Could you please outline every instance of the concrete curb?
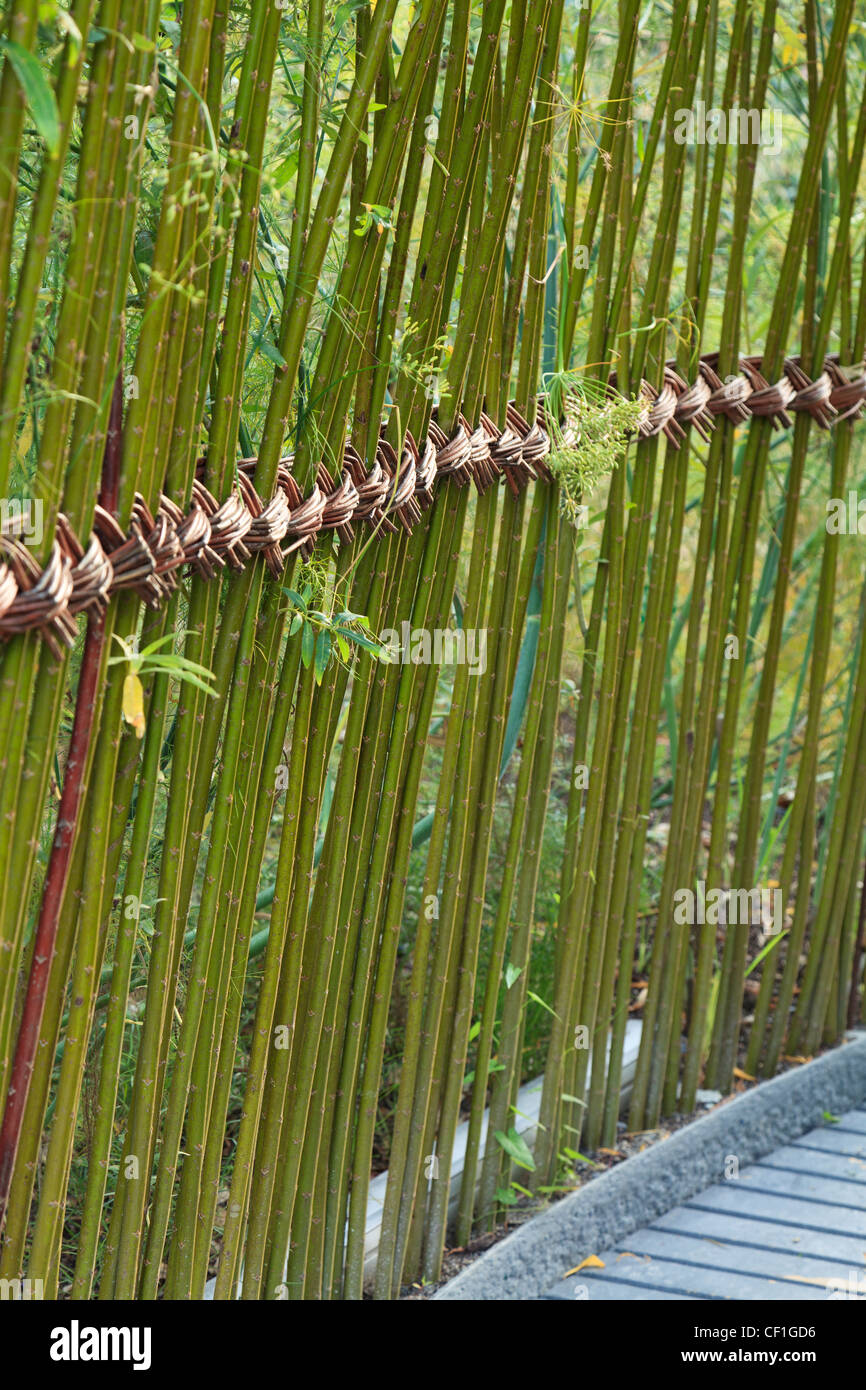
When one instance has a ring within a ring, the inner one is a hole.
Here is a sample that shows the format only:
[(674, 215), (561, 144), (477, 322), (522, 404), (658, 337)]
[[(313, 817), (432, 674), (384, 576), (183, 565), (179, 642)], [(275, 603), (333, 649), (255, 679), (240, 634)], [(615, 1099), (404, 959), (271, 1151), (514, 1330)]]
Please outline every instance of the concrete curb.
[(734, 1154), (742, 1167), (819, 1124), (825, 1111), (835, 1113), (856, 1107), (866, 1096), (866, 1032), (847, 1033), (844, 1044), (812, 1062), (773, 1079), (717, 1108), (648, 1150), (628, 1160), (542, 1212), (490, 1250), (436, 1293), (433, 1300), (524, 1301), (537, 1299), (585, 1257), (610, 1246), (722, 1178), (726, 1158)]

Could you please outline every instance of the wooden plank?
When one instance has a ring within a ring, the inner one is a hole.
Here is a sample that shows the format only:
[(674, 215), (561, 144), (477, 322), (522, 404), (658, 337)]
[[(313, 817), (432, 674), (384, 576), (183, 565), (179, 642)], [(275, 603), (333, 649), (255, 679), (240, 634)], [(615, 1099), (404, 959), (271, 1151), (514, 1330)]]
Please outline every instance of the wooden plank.
[[(591, 1289), (578, 1276), (562, 1281), (540, 1297), (542, 1301), (553, 1300), (576, 1302), (585, 1301), (616, 1301), (629, 1300), (639, 1297), (640, 1301), (687, 1301), (689, 1296), (656, 1289), (648, 1289), (638, 1293), (632, 1285), (624, 1284), (614, 1280), (604, 1281), (596, 1281)], [(577, 1298), (581, 1284), (586, 1287), (589, 1297), (585, 1299)]]
[[(691, 1263), (739, 1273), (764, 1275), (776, 1279), (818, 1285), (827, 1292), (849, 1286), (851, 1266), (803, 1254), (798, 1251), (782, 1251), (754, 1248), (694, 1234), (679, 1234), (647, 1228), (630, 1236), (621, 1243), (621, 1250), (640, 1255), (647, 1254), (656, 1259), (670, 1259), (682, 1263)], [(626, 1261), (620, 1254), (613, 1269)]]
[(774, 1151), (760, 1160), (760, 1167), (777, 1167), (786, 1171), (817, 1174), (855, 1186), (866, 1186), (866, 1158), (813, 1151), (792, 1145), (786, 1145)]
[(686, 1204), (707, 1210), (745, 1216), (846, 1236), (860, 1237), (866, 1242), (866, 1212), (824, 1203), (808, 1202), (782, 1195), (751, 1192), (736, 1180), (726, 1184), (719, 1184), (707, 1189)]
[(855, 1134), (839, 1131), (829, 1127), (825, 1129), (814, 1130), (794, 1141), (795, 1146), (816, 1151), (861, 1157), (866, 1159), (866, 1134), (861, 1138)]
[(802, 1229), (796, 1225), (762, 1221), (751, 1217), (700, 1210), (688, 1207), (676, 1207), (652, 1224), (651, 1228), (682, 1234), (695, 1234), (727, 1243), (735, 1242), (756, 1248), (800, 1253), (846, 1264), (859, 1271), (866, 1269), (866, 1242), (861, 1238)]
[(748, 1185), (750, 1189), (838, 1206), (860, 1212), (866, 1212), (866, 1184), (844, 1183), (818, 1173), (795, 1173), (782, 1171), (771, 1166), (752, 1165), (740, 1174), (738, 1181)]
[(837, 1122), (826, 1127), (834, 1130), (838, 1129), (866, 1135), (866, 1111), (851, 1110), (837, 1117)]
[(575, 1282), (586, 1282), (591, 1300), (597, 1287), (611, 1281), (629, 1286), (633, 1290), (631, 1298), (641, 1299), (646, 1288), (676, 1293), (682, 1296), (755, 1301), (779, 1300), (802, 1301), (827, 1300), (827, 1289), (814, 1284), (783, 1281), (764, 1276), (661, 1259), (616, 1261), (616, 1251), (601, 1255), (607, 1265), (613, 1266), (609, 1275), (606, 1270), (585, 1270), (574, 1276)]

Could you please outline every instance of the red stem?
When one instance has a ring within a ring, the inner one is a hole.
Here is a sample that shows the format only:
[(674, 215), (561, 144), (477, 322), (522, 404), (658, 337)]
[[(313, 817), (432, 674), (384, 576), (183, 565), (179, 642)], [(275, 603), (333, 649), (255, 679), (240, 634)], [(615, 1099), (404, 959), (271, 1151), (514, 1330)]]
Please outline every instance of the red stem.
[[(72, 851), (84, 789), (84, 777), (90, 743), (105, 634), (105, 612), (101, 607), (89, 615), (76, 700), (76, 707), (51, 854), (45, 878), (31, 965), (0, 1134), (0, 1227), (2, 1231), (44, 1013), (51, 963), (54, 956), (60, 912), (67, 883)], [(118, 376), (112, 399), (103, 464), (100, 503), (113, 511), (117, 502), (122, 414), (122, 377)]]

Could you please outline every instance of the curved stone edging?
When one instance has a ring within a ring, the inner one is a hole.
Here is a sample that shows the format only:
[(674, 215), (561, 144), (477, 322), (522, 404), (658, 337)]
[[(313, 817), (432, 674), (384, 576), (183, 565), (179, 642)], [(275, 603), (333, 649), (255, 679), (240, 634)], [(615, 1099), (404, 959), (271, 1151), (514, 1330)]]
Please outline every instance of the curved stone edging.
[(644, 1152), (629, 1159), (541, 1213), (491, 1249), (434, 1295), (434, 1300), (481, 1301), (535, 1300), (551, 1287), (571, 1267), (590, 1254), (609, 1247), (723, 1177), (725, 1160), (733, 1153), (743, 1165), (798, 1137), (820, 1122), (824, 1112), (851, 1109), (866, 1097), (866, 1031), (847, 1034), (844, 1044), (814, 1061), (774, 1078), (724, 1104)]

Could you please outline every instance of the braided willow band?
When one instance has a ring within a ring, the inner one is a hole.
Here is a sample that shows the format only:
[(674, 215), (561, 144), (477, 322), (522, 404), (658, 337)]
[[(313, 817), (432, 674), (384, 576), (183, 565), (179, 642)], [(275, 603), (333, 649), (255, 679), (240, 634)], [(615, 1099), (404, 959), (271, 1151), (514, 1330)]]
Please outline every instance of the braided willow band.
[[(531, 426), (511, 403), (502, 432), (485, 413), (474, 430), (463, 416), (450, 440), (433, 421), (422, 447), (407, 435), (401, 460), (387, 440), (381, 439), (370, 471), (350, 443), (345, 446), (342, 478), (337, 486), (322, 464), (315, 485), (306, 499), (291, 472), (291, 457), (280, 462), (274, 496), (264, 503), (251, 483), (256, 459), (241, 460), (234, 490), (221, 505), (197, 477), (187, 514), (163, 495), (154, 517), (144, 499), (137, 494), (127, 535), (109, 512), (97, 505), (91, 537), (85, 550), (62, 512), (58, 517), (51, 555), (43, 570), (20, 539), (0, 533), (0, 551), (7, 563), (0, 567), (0, 639), (36, 629), (55, 653), (75, 640), (77, 613), (106, 605), (113, 592), (132, 589), (148, 607), (159, 607), (176, 588), (178, 571), (185, 567), (209, 580), (226, 567), (240, 569), (260, 552), (275, 579), (282, 574), (287, 556), (298, 549), (309, 556), (319, 531), (336, 531), (343, 541), (352, 540), (352, 522), (367, 521), (383, 531), (410, 530), (433, 499), (436, 480), (446, 475), (462, 486), (473, 480), (481, 492), (503, 477), (515, 495), (533, 479), (552, 480), (544, 460), (551, 450), (550, 425), (540, 404), (538, 422)], [(707, 440), (717, 415), (738, 424), (754, 416), (771, 418), (776, 425), (791, 426), (789, 412), (807, 411), (823, 429), (839, 419), (858, 416), (866, 399), (866, 371), (840, 367), (836, 358), (827, 358), (821, 375), (812, 382), (795, 358), (786, 359), (782, 380), (771, 386), (760, 372), (761, 358), (740, 358), (740, 371), (723, 382), (716, 372), (717, 353), (700, 358), (697, 381), (691, 386), (668, 364), (661, 391), (641, 383), (647, 407), (637, 429), (644, 438), (662, 433), (677, 447), (690, 423)], [(568, 424), (555, 434), (560, 445), (575, 444), (577, 437)]]

